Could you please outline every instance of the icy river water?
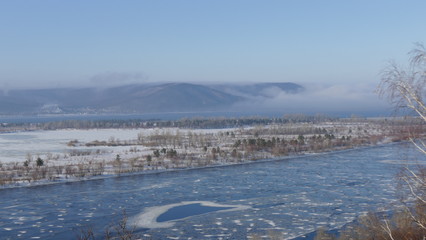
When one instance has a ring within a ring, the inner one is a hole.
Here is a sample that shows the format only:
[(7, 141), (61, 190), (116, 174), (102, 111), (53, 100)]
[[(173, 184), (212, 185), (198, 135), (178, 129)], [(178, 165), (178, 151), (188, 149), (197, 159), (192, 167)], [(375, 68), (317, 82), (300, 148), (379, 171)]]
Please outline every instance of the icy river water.
[(336, 228), (354, 220), (359, 215), (368, 211), (382, 211), (390, 208), (397, 202), (395, 176), (401, 166), (397, 160), (405, 158), (413, 160), (419, 156), (414, 149), (404, 144), (394, 144), (382, 146), (300, 157), (288, 158), (280, 160), (231, 166), (106, 178), (104, 179), (0, 190), (0, 239), (75, 239), (81, 226), (91, 226), (97, 233), (102, 234), (107, 226), (121, 218), (122, 210), (125, 209), (130, 223), (136, 226), (136, 233), (158, 239), (244, 239), (251, 233), (262, 235), (270, 231), (279, 232), (286, 240), (309, 233), (321, 226)]

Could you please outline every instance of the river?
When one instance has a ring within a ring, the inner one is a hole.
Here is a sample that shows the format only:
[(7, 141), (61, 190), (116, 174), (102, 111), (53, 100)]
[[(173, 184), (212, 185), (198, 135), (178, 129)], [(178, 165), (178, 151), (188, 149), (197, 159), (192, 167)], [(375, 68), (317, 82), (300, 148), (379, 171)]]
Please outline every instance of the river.
[[(122, 211), (125, 210), (131, 224), (136, 226), (136, 233), (158, 239), (230, 239), (245, 239), (248, 234), (256, 233), (261, 235), (274, 231), (289, 239), (312, 232), (319, 227), (338, 228), (368, 211), (383, 211), (391, 208), (397, 203), (395, 175), (403, 164), (397, 164), (399, 159), (407, 159), (414, 160), (421, 157), (414, 149), (406, 144), (393, 144), (384, 146), (289, 158), (279, 160), (229, 166), (115, 177), (93, 180), (0, 190), (0, 239), (75, 239), (80, 228), (90, 226), (101, 236), (105, 228), (122, 217)], [(186, 211), (182, 217), (176, 216), (171, 220), (163, 219), (161, 224), (155, 222), (155, 217), (150, 220), (146, 217), (156, 209), (158, 215), (162, 214), (175, 207), (168, 215)], [(211, 206), (204, 212), (199, 206)], [(193, 211), (188, 208), (194, 207)]]

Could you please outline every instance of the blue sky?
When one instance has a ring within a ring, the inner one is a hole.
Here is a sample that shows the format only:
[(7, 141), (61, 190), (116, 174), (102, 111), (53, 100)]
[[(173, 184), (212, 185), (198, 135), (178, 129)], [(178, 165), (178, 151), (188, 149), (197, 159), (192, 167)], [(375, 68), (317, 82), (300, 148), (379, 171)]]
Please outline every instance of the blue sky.
[(0, 6), (0, 88), (86, 86), (136, 82), (196, 82), (200, 83), (245, 82), (286, 82), (328, 84), (378, 84), (380, 71), (389, 59), (404, 63), (414, 42), (423, 42), (426, 38), (426, 1), (360, 1), (295, 1), (206, 0), (96, 1), (76, 0), (68, 1), (46, 0), (35, 1), (21, 0), (2, 0)]

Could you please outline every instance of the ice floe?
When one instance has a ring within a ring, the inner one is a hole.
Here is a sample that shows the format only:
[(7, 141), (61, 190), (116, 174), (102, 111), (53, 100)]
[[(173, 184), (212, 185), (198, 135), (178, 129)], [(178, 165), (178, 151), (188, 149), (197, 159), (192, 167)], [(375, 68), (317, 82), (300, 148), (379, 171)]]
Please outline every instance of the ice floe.
[[(150, 207), (146, 209), (142, 213), (135, 216), (129, 218), (129, 223), (139, 228), (165, 228), (172, 227), (178, 219), (169, 221), (162, 222), (158, 222), (157, 219), (159, 216), (173, 208), (186, 205), (193, 204), (200, 204), (201, 206), (223, 208), (227, 208), (229, 209), (219, 210), (216, 212), (223, 212), (238, 211), (245, 210), (251, 208), (250, 206), (240, 205), (230, 205), (220, 204), (208, 201), (185, 201), (178, 203), (165, 205), (163, 206)], [(221, 225), (218, 221), (216, 224)]]

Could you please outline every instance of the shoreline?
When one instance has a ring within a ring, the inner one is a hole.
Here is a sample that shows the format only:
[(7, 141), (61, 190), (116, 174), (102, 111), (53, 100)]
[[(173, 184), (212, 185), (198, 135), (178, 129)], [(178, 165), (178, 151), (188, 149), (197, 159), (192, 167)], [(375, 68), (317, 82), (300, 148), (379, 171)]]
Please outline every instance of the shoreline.
[(86, 178), (76, 179), (47, 180), (40, 180), (30, 183), (24, 183), (6, 184), (0, 186), (0, 191), (4, 190), (20, 188), (27, 188), (45, 186), (60, 184), (73, 183), (77, 182), (101, 180), (114, 178), (121, 177), (128, 177), (140, 175), (162, 174), (163, 173), (186, 171), (194, 171), (204, 169), (229, 167), (260, 163), (265, 163), (277, 161), (281, 161), (290, 160), (315, 156), (331, 155), (335, 154), (366, 149), (375, 148), (385, 147), (395, 145), (400, 145), (408, 143), (408, 141), (399, 141), (397, 142), (393, 142), (365, 145), (356, 146), (351, 148), (341, 149), (336, 149), (328, 150), (320, 152), (309, 152), (291, 155), (253, 160), (244, 160), (243, 162), (233, 163), (214, 164), (212, 165), (199, 167), (177, 168), (166, 169), (156, 170), (145, 170), (126, 173), (116, 174), (107, 174), (99, 176), (94, 176)]
[[(18, 133), (0, 134), (0, 150), (5, 151), (0, 162), (0, 189), (5, 189), (84, 181), (143, 174), (154, 174), (173, 171), (191, 170), (275, 161), (351, 150), (404, 141), (412, 137), (405, 123), (396, 120), (388, 121), (348, 119), (311, 119), (306, 117), (302, 119), (245, 119), (213, 119), (201, 121), (195, 120), (183, 120), (177, 125), (168, 122), (165, 126), (154, 123), (150, 124), (139, 123), (135, 124), (109, 122), (105, 125), (83, 125), (76, 128), (55, 129), (55, 127), (65, 127), (69, 125), (47, 125), (45, 129), (33, 129)], [(216, 127), (219, 123), (222, 128), (201, 128), (205, 124)], [(230, 123), (244, 125), (240, 127), (228, 127)], [(420, 131), (424, 126), (413, 125)]]

